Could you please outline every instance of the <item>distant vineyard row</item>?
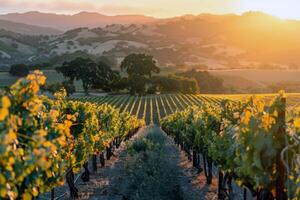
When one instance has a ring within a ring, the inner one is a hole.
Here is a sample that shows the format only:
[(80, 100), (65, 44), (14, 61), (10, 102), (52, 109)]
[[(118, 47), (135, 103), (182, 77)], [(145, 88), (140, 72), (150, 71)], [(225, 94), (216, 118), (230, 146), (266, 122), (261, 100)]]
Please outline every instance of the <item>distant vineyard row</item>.
[(221, 98), (212, 97), (199, 95), (175, 94), (162, 94), (160, 95), (152, 95), (139, 97), (126, 95), (121, 95), (98, 97), (72, 97), (71, 100), (79, 100), (83, 102), (91, 102), (101, 104), (109, 104), (115, 107), (115, 108), (119, 108), (121, 112), (128, 112), (140, 119), (144, 119), (147, 124), (153, 123), (155, 124), (159, 124), (160, 120), (164, 117), (174, 113), (185, 109), (190, 106), (195, 105), (199, 105), (203, 102), (208, 102), (216, 104), (220, 103)]
[[(140, 119), (144, 119), (147, 124), (153, 123), (158, 124), (160, 120), (166, 116), (185, 109), (190, 106), (195, 105), (199, 105), (203, 102), (207, 102), (215, 104), (219, 104), (222, 99), (230, 99), (234, 101), (239, 100), (246, 99), (251, 95), (205, 95), (183, 94), (162, 94), (160, 95), (153, 95), (137, 97), (138, 96), (120, 95), (111, 95), (100, 97), (91, 97), (87, 96), (83, 97), (71, 97), (70, 100), (79, 100), (83, 102), (91, 102), (101, 104), (108, 104), (120, 109), (121, 112), (128, 112)], [(287, 94), (287, 105), (290, 110), (300, 104), (300, 94)], [(270, 100), (274, 98), (274, 94), (266, 94), (262, 95), (258, 95), (259, 98), (263, 98), (265, 100)]]

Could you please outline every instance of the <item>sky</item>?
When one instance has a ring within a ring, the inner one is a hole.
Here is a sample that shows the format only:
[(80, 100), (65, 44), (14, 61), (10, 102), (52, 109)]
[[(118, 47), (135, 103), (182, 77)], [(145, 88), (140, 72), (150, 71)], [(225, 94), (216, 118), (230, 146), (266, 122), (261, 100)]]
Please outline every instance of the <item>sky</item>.
[(140, 14), (162, 18), (177, 16), (188, 14), (212, 13), (217, 14), (222, 14), (233, 13), (240, 14), (249, 11), (261, 11), (281, 18), (298, 19), (300, 20), (300, 0), (0, 0), (0, 13), (20, 12), (35, 11), (56, 13), (65, 14), (73, 14), (82, 11), (100, 12), (100, 13), (108, 15), (127, 14)]

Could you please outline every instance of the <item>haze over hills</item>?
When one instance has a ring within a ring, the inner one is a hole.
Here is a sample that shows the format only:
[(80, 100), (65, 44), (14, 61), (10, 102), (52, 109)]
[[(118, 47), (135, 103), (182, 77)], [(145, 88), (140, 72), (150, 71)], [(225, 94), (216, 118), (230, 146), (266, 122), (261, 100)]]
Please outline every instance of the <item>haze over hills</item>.
[(156, 21), (156, 19), (154, 18), (141, 15), (123, 15), (109, 16), (103, 15), (99, 13), (93, 12), (81, 12), (77, 14), (71, 15), (65, 15), (49, 13), (43, 13), (35, 11), (30, 12), (22, 13), (12, 13), (0, 15), (0, 19), (7, 20), (15, 22), (24, 23), (30, 23), (31, 25), (51, 27), (65, 31), (71, 29), (82, 27), (90, 27), (88, 28), (103, 27), (112, 24), (142, 24)]
[(15, 22), (4, 20), (0, 20), (0, 29), (3, 29), (9, 31), (26, 35), (57, 35), (63, 33), (62, 31), (50, 27), (46, 27), (31, 25)]
[[(83, 12), (72, 16), (65, 15), (47, 14), (36, 12), (31, 12), (23, 14), (13, 14), (1, 15), (0, 19), (5, 18), (12, 20), (22, 20), (35, 25), (55, 26), (60, 28), (77, 27), (64, 33), (53, 36), (25, 36), (21, 34), (16, 34), (4, 30), (0, 31), (0, 60), (2, 65), (8, 65), (19, 62), (34, 63), (52, 62), (58, 64), (65, 59), (80, 55), (97, 57), (106, 56), (116, 65), (127, 55), (134, 52), (145, 52), (154, 56), (161, 67), (175, 68), (184, 66), (189, 68), (210, 69), (245, 69), (249, 68), (284, 69), (294, 69), (300, 67), (300, 59), (299, 55), (300, 47), (300, 21), (290, 20), (282, 20), (272, 16), (256, 12), (249, 12), (242, 15), (221, 15), (203, 14), (195, 16), (191, 15), (167, 19), (156, 19), (143, 16), (106, 16), (96, 13)], [(87, 26), (90, 28), (77, 28), (82, 26)], [(77, 17), (80, 21), (74, 21)]]

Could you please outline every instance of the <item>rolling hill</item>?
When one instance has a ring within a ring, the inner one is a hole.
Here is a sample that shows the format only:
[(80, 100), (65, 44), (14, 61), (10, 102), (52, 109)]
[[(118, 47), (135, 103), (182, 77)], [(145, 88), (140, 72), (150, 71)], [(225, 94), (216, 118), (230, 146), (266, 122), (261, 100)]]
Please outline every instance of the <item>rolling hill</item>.
[(103, 15), (99, 13), (91, 12), (82, 12), (72, 15), (62, 15), (50, 13), (43, 13), (35, 11), (30, 12), (22, 13), (11, 13), (3, 15), (0, 15), (0, 19), (16, 22), (22, 23), (26, 23), (30, 22), (30, 24), (37, 26), (43, 26), (50, 27), (58, 29), (65, 31), (76, 28), (83, 27), (87, 27), (91, 28), (98, 27), (103, 27), (107, 25), (114, 24), (124, 24), (122, 25), (131, 24), (142, 24), (156, 21), (156, 19), (154, 18), (141, 15), (123, 15), (111, 16)]
[[(78, 55), (83, 55), (95, 57), (107, 56), (116, 67), (126, 55), (135, 52), (149, 53), (155, 57), (161, 67), (173, 69), (188, 69), (192, 68), (220, 70), (245, 69), (299, 69), (300, 61), (298, 54), (300, 47), (300, 21), (279, 19), (272, 16), (256, 12), (249, 12), (242, 15), (214, 15), (210, 14), (190, 15), (167, 19), (156, 19), (143, 16), (106, 16), (96, 13), (83, 12), (76, 15), (60, 15), (31, 12), (23, 14), (9, 14), (0, 16), (2, 18), (19, 21), (24, 20), (36, 25), (52, 26), (79, 27), (54, 36), (40, 37), (32, 37), (4, 32), (0, 31), (0, 57), (2, 65), (9, 64), (16, 62), (38, 63), (55, 61), (53, 64), (59, 64), (66, 58), (72, 58)], [(18, 49), (14, 43), (20, 44), (18, 46), (27, 45), (22, 50)], [(74, 18), (80, 19), (75, 23)], [(89, 26), (84, 29), (80, 26)], [(130, 25), (126, 23), (135, 23)]]
[(0, 29), (13, 32), (22, 34), (27, 35), (55, 35), (60, 34), (63, 32), (54, 28), (38, 26), (25, 24), (24, 23), (20, 23), (4, 20), (0, 20)]

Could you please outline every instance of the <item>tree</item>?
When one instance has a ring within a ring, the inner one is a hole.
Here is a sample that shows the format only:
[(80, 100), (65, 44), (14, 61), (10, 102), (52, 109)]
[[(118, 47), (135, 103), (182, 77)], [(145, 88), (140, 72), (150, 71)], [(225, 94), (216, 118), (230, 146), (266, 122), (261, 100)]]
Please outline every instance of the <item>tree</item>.
[(188, 94), (193, 94), (199, 92), (199, 88), (195, 79), (191, 78), (182, 77), (173, 75), (174, 76), (167, 76), (169, 77), (163, 76), (156, 76), (151, 79), (152, 87), (151, 89), (155, 88), (156, 91), (165, 93), (168, 92), (178, 92)]
[(143, 54), (130, 54), (122, 61), (121, 66), (121, 70), (126, 70), (128, 76), (137, 75), (144, 76), (148, 76), (150, 79), (153, 71), (154, 74), (155, 73), (159, 73), (160, 71), (159, 67), (156, 65), (156, 61), (152, 58), (154, 57), (149, 55)]
[(194, 79), (196, 80), (201, 91), (201, 93), (222, 93), (226, 92), (226, 89), (223, 84), (223, 80), (221, 78), (211, 75), (209, 72), (205, 71), (198, 71), (194, 69), (192, 70), (187, 71), (179, 73), (178, 73), (175, 75), (181, 76), (192, 79)]
[(11, 66), (9, 72), (12, 76), (24, 77), (28, 75), (29, 73), (29, 69), (27, 65), (23, 64), (15, 64)]
[(62, 66), (55, 69), (60, 73), (61, 73), (68, 78), (70, 82), (74, 83), (74, 80), (81, 80), (82, 82), (83, 88), (86, 94), (88, 94), (88, 90), (92, 88), (95, 89), (102, 89), (106, 91), (110, 91), (114, 89), (112, 84), (117, 81), (120, 77), (118, 72), (111, 69), (109, 65), (102, 61), (96, 62), (89, 58), (83, 58), (79, 57), (69, 62), (64, 62)]
[(114, 83), (121, 79), (121, 78), (118, 72), (117, 71), (113, 71), (108, 64), (104, 61), (100, 60), (97, 65), (93, 74), (94, 78), (92, 82), (92, 87), (95, 89), (102, 89), (105, 91), (113, 91), (117, 88), (114, 88)]
[(79, 57), (69, 62), (64, 62), (62, 66), (60, 67), (55, 68), (58, 72), (63, 74), (63, 76), (68, 78), (70, 82), (74, 83), (74, 80), (80, 80), (82, 81), (82, 85), (86, 94), (88, 94), (89, 89), (92, 85), (94, 80), (96, 69), (96, 65), (97, 65), (92, 59), (88, 58), (81, 58)]
[(122, 61), (121, 66), (120, 65), (121, 70), (126, 71), (128, 75), (128, 86), (131, 94), (135, 94), (136, 93), (140, 94), (140, 95), (145, 93), (146, 83), (147, 85), (148, 80), (152, 78), (152, 73), (159, 73), (160, 71), (159, 67), (156, 65), (156, 61), (152, 58), (154, 57), (149, 55), (143, 54), (130, 54)]
[(135, 95), (136, 93), (140, 95), (145, 95), (146, 84), (148, 80), (146, 77), (134, 74), (132, 76), (128, 77), (128, 82), (129, 90), (131, 95)]
[(103, 89), (104, 91), (108, 92), (115, 91), (113, 92), (118, 92), (118, 91), (126, 89), (128, 86), (128, 81), (126, 77), (121, 77), (119, 73), (115, 71), (114, 72), (114, 73), (111, 80), (110, 80), (108, 85), (104, 88)]
[(56, 83), (48, 84), (44, 86), (41, 88), (43, 91), (47, 91), (53, 94), (54, 94), (64, 88), (65, 89), (68, 96), (74, 93), (75, 91), (75, 87), (73, 83), (68, 80), (66, 81), (64, 81), (60, 83), (61, 82)]

